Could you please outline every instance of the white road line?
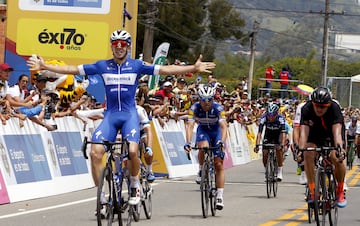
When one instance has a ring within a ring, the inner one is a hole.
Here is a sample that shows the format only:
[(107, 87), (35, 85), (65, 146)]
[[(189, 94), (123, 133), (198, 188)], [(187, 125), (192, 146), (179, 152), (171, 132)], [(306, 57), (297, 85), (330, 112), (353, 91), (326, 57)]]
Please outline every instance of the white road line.
[[(50, 210), (54, 209), (61, 208), (73, 205), (75, 205), (96, 200), (96, 197), (92, 197), (94, 198), (90, 198), (66, 203), (53, 206), (46, 207), (32, 210), (28, 210), (20, 209), (21, 212), (13, 213), (14, 214), (1, 215), (0, 218), (1, 219), (9, 218), (34, 213)], [(151, 187), (158, 185), (157, 183), (152, 183)], [(127, 190), (123, 190), (122, 193), (126, 193), (129, 191)]]
[(0, 219), (2, 219), (14, 217), (18, 216), (23, 215), (40, 212), (55, 209), (70, 206), (92, 201), (96, 200), (96, 197), (92, 197), (94, 198), (85, 199), (77, 201), (66, 203), (58, 205), (42, 208), (31, 210), (24, 210), (26, 211), (10, 214), (0, 216)]

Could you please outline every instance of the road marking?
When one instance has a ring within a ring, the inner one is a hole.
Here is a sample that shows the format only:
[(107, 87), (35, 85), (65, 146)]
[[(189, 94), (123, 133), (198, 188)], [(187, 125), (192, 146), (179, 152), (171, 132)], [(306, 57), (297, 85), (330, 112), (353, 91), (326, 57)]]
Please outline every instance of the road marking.
[(65, 207), (73, 205), (75, 205), (87, 202), (96, 200), (96, 197), (92, 197), (94, 198), (90, 198), (77, 201), (66, 203), (58, 205), (41, 208), (32, 210), (27, 210), (21, 209), (22, 212), (21, 212), (10, 214), (0, 216), (0, 219), (2, 219), (14, 217), (18, 216), (23, 215), (40, 212), (55, 209)]
[[(20, 212), (9, 214), (4, 215), (0, 215), (0, 219), (2, 219), (20, 216), (21, 215), (26, 215), (28, 214), (40, 212), (54, 209), (61, 208), (73, 205), (77, 205), (82, 203), (89, 202), (93, 201), (97, 199), (97, 197), (91, 197), (93, 198), (84, 199), (72, 202), (65, 203), (57, 205), (46, 207), (30, 210), (23, 209), (19, 209)], [(153, 187), (159, 184), (155, 183), (152, 183), (151, 186)], [(128, 190), (123, 190), (122, 193), (128, 193)]]
[[(261, 226), (272, 226), (280, 223), (281, 221), (290, 219), (294, 217), (296, 215), (300, 215), (302, 216), (296, 219), (295, 217), (294, 221), (291, 221), (285, 225), (288, 226), (296, 226), (302, 223), (303, 222), (308, 220), (307, 205), (306, 203), (303, 207), (291, 211), (292, 213), (287, 213), (281, 216), (276, 219), (266, 222), (260, 225)], [(353, 166), (352, 170), (349, 170), (346, 174), (346, 179), (353, 178), (348, 182), (349, 189), (357, 189), (360, 187), (355, 187), (360, 179), (360, 172), (356, 172), (358, 171), (358, 166)], [(297, 214), (292, 214), (295, 212), (299, 213)], [(355, 174), (354, 176), (352, 175)]]

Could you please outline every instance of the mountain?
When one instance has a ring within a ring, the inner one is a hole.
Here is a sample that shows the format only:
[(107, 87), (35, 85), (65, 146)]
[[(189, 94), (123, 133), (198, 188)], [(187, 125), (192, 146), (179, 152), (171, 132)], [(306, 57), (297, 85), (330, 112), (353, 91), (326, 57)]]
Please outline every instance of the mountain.
[[(321, 54), (324, 22), (325, 0), (254, 0), (250, 1), (246, 0), (229, 0), (240, 12), (246, 23), (245, 32), (250, 34), (253, 30), (254, 21), (257, 21), (259, 26), (256, 38), (256, 50), (263, 52), (268, 52), (278, 48), (285, 48), (280, 53), (290, 53), (287, 55), (303, 55), (311, 49), (316, 49), (317, 54)], [(360, 5), (359, 0), (350, 1), (346, 0), (331, 0), (329, 6), (330, 11), (329, 22), (329, 50), (333, 49), (335, 42), (335, 35), (339, 33), (351, 33), (360, 34), (360, 23), (358, 22), (360, 17)], [(350, 56), (343, 52), (333, 51), (334, 57), (347, 59)], [(229, 47), (230, 51), (240, 49), (239, 45), (236, 45), (236, 41), (232, 41), (232, 47)], [(249, 49), (249, 46), (243, 46), (243, 50)], [(308, 44), (308, 49), (303, 47)]]

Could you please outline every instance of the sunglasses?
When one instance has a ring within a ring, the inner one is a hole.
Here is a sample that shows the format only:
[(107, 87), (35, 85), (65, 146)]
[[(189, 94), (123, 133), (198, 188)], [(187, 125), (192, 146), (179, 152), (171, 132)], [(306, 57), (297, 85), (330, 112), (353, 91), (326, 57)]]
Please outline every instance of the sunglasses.
[(213, 98), (209, 97), (207, 98), (201, 98), (200, 100), (205, 102), (208, 101), (209, 102), (213, 100)]
[(328, 103), (322, 104), (312, 102), (313, 106), (317, 108), (323, 109), (328, 107), (332, 104), (330, 103)]
[(112, 46), (119, 48), (123, 48), (128, 46), (128, 45), (127, 41), (123, 40), (116, 40), (111, 42)]
[(278, 113), (267, 113), (267, 117), (275, 117), (277, 114)]

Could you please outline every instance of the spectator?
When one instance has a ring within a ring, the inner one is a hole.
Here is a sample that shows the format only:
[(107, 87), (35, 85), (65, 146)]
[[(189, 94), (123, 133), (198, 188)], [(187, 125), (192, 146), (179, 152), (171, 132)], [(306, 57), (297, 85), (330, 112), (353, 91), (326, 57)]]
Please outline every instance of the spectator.
[(244, 76), (242, 80), (242, 87), (245, 92), (248, 92), (248, 81), (246, 76)]
[(30, 118), (41, 113), (45, 106), (45, 102), (40, 99), (33, 101), (33, 97), (38, 94), (36, 91), (28, 92), (27, 86), (29, 83), (29, 78), (25, 73), (19, 76), (18, 82), (7, 90), (6, 98), (9, 102), (13, 110), (13, 115), (19, 118), (19, 123), (20, 127), (24, 127), (24, 121), (27, 117)]
[(280, 97), (281, 99), (288, 98), (289, 94), (288, 96), (289, 91), (288, 93), (289, 80), (291, 79), (291, 75), (289, 71), (288, 70), (288, 65), (287, 67), (283, 67), (281, 72), (279, 73), (280, 85), (280, 89), (282, 89), (278, 92), (280, 92)]
[(163, 84), (162, 89), (161, 89), (155, 92), (155, 96), (161, 96), (164, 101), (164, 103), (169, 102), (172, 97), (173, 99), (174, 95), (172, 92), (173, 84), (169, 81), (167, 81)]
[(265, 86), (266, 90), (266, 94), (269, 94), (270, 95), (272, 87), (272, 79), (274, 79), (275, 70), (273, 65), (272, 65), (266, 69), (265, 78), (266, 78), (266, 82)]

